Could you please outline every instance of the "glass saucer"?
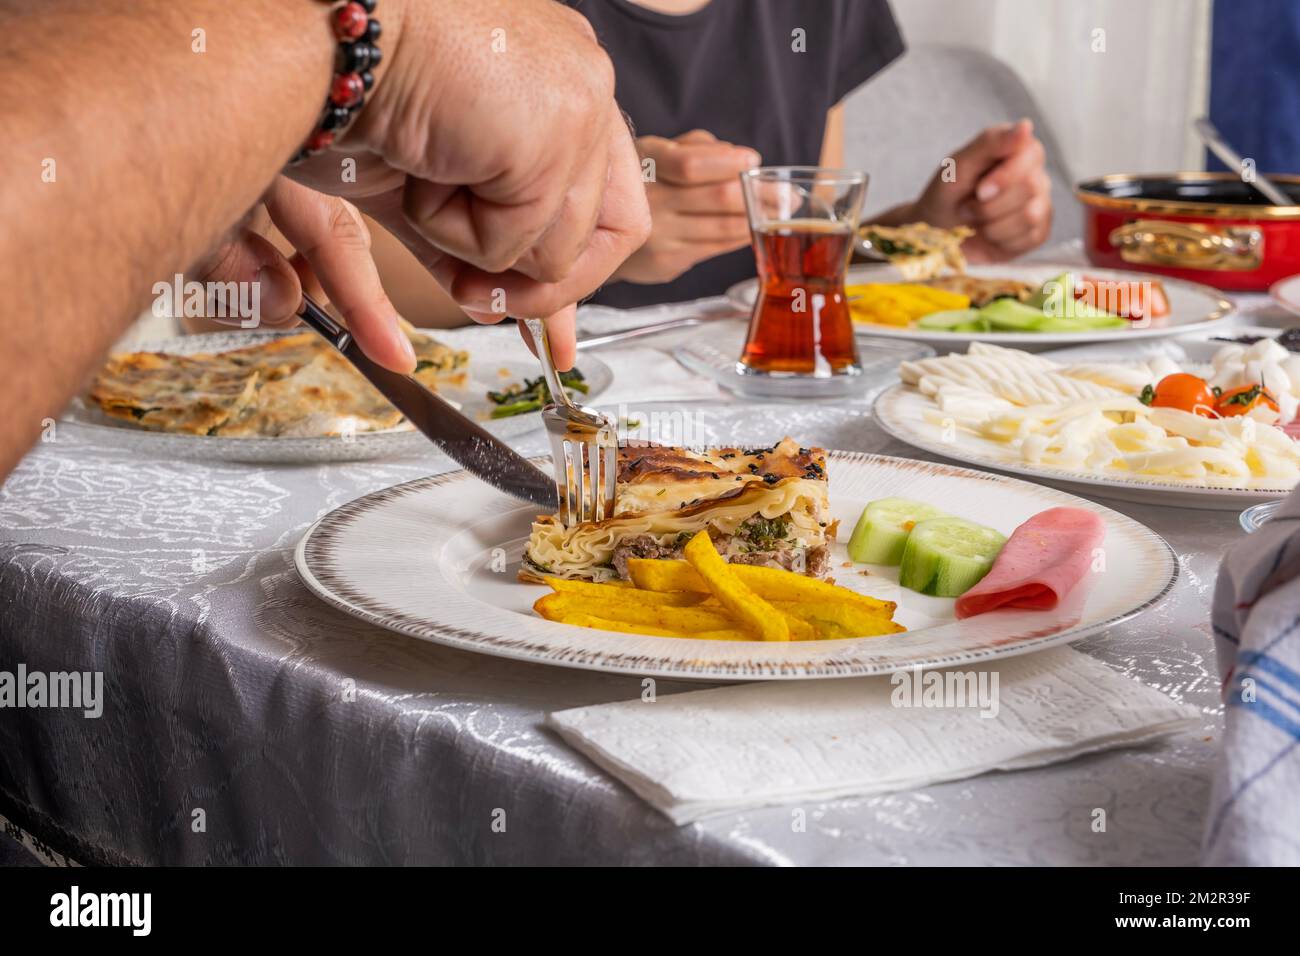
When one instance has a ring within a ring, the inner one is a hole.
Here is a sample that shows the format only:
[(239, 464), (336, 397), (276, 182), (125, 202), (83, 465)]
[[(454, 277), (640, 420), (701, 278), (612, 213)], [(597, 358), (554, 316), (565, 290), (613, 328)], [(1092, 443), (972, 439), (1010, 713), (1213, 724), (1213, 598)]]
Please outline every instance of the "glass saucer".
[(724, 389), (742, 397), (784, 401), (800, 401), (855, 398), (888, 384), (895, 379), (899, 362), (918, 360), (934, 356), (935, 350), (924, 344), (899, 339), (857, 338), (857, 344), (861, 361), (861, 370), (858, 374), (819, 377), (809, 376), (759, 374), (743, 371), (737, 360), (743, 346), (746, 328), (733, 325), (729, 327), (705, 327), (697, 334), (673, 350), (674, 357), (690, 371), (715, 381)]

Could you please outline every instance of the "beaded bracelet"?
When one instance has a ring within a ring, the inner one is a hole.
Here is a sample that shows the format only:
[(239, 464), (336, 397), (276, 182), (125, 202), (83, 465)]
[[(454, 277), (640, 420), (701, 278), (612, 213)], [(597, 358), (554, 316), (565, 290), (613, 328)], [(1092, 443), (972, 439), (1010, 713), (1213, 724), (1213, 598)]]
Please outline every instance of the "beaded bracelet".
[(338, 43), (333, 79), (321, 116), (314, 130), (290, 161), (291, 166), (330, 147), (363, 107), (366, 94), (372, 89), (374, 82), (373, 70), (382, 60), (377, 42), (383, 32), (380, 22), (372, 16), (378, 0), (348, 0), (334, 7), (331, 13), (331, 24)]

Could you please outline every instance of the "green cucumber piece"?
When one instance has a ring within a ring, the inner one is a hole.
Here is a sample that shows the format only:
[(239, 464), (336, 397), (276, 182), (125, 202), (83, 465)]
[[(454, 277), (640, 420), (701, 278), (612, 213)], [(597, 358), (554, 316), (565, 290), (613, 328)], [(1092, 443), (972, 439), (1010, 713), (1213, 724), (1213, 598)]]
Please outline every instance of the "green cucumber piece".
[(1127, 320), (1107, 314), (1096, 316), (1059, 317), (1051, 316), (1045, 317), (1038, 327), (1037, 332), (1078, 332), (1091, 331), (1099, 329), (1123, 327), (1128, 324)]
[(865, 508), (857, 522), (847, 547), (850, 558), (855, 562), (897, 566), (902, 559), (905, 545), (913, 527), (921, 521), (947, 516), (943, 511), (925, 503), (903, 498), (891, 497), (871, 502)]
[(1027, 299), (1025, 304), (1044, 312), (1050, 311), (1059, 316), (1063, 313), (1066, 303), (1074, 303), (1076, 280), (1074, 274), (1068, 271), (1047, 281), (1032, 295)]
[(975, 309), (954, 309), (939, 311), (925, 315), (916, 321), (915, 327), (930, 330), (951, 330), (955, 327), (976, 321), (979, 316), (979, 311)]
[(1046, 317), (1042, 310), (1009, 298), (996, 299), (979, 310), (981, 317), (988, 321), (994, 330), (1013, 331), (1036, 331)]
[(943, 597), (958, 597), (979, 582), (987, 573), (1007, 539), (997, 531), (960, 518), (939, 517), (922, 521), (915, 526), (907, 539), (902, 556), (899, 581), (902, 586), (926, 594)]

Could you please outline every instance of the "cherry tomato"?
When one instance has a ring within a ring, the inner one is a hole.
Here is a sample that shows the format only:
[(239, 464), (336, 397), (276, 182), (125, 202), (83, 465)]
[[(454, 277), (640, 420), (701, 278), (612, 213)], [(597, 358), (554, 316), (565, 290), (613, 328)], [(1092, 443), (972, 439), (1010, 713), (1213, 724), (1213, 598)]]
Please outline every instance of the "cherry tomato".
[(1154, 387), (1149, 404), (1155, 407), (1167, 407), (1179, 409), (1206, 417), (1216, 417), (1216, 398), (1205, 380), (1187, 373), (1175, 373), (1165, 377)]
[(1224, 417), (1233, 417), (1243, 415), (1260, 406), (1265, 406), (1278, 413), (1279, 407), (1276, 401), (1262, 385), (1250, 385), (1229, 390), (1221, 394), (1217, 404), (1217, 412)]

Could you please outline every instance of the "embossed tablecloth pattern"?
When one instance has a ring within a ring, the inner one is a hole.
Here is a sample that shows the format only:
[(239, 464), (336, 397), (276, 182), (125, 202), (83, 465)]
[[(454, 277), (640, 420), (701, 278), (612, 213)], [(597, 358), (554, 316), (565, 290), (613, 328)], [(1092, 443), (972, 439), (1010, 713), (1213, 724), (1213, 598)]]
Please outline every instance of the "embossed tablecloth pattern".
[[(1219, 553), (1240, 535), (1234, 514), (1106, 502), (1164, 534), (1184, 561), (1177, 589), (1154, 611), (1076, 646), (1204, 712), (1204, 727), (1151, 746), (1087, 757), (1062, 765), (935, 786), (912, 792), (745, 812), (677, 828), (570, 749), (541, 723), (549, 711), (635, 697), (642, 689), (636, 679), (505, 661), (437, 647), (358, 623), (309, 596), (292, 571), (292, 547), (313, 519), (360, 494), (449, 467), (442, 457), (321, 466), (264, 466), (155, 460), (81, 442), (61, 432), (31, 453), (0, 491), (0, 670), (102, 671), (105, 699), (102, 718), (51, 708), (0, 711), (0, 812), (82, 862), (201, 863), (971, 863), (1186, 864), (1196, 861), (1221, 718), (1207, 613)], [(770, 441), (772, 427), (830, 447), (912, 454), (879, 431), (863, 405), (758, 407), (713, 403), (700, 414), (709, 436), (749, 443)], [(632, 353), (601, 353), (630, 386), (647, 347)], [(546, 450), (542, 434), (516, 443), (527, 454)], [(1106, 832), (1094, 832), (1095, 808), (1106, 809)], [(660, 694), (700, 686), (659, 682)]]

